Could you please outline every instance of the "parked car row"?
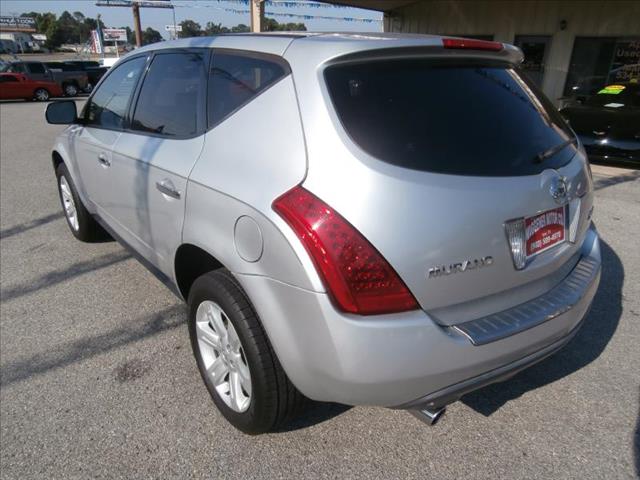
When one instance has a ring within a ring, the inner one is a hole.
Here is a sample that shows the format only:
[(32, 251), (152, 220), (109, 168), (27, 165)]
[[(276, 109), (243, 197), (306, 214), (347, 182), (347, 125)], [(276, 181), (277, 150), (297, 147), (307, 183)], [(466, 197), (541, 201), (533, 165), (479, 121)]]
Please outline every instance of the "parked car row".
[(43, 62), (30, 60), (8, 62), (0, 65), (0, 75), (2, 76), (0, 98), (5, 99), (34, 99), (44, 101), (53, 96), (75, 96), (81, 93), (90, 93), (99, 80), (109, 68), (100, 66), (99, 62), (91, 61), (73, 60), (61, 62)]
[(32, 80), (24, 74), (14, 73), (0, 73), (0, 100), (15, 99), (46, 101), (53, 97), (58, 97), (63, 96), (63, 90), (56, 82)]

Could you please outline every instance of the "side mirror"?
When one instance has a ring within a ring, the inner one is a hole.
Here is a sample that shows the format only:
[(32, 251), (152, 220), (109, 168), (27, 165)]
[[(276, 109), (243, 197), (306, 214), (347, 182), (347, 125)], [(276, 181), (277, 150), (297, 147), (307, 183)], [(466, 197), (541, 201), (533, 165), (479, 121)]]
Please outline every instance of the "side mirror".
[(76, 103), (72, 100), (63, 100), (49, 103), (46, 109), (45, 116), (48, 123), (53, 124), (61, 124), (63, 125), (77, 123), (78, 119), (77, 116)]

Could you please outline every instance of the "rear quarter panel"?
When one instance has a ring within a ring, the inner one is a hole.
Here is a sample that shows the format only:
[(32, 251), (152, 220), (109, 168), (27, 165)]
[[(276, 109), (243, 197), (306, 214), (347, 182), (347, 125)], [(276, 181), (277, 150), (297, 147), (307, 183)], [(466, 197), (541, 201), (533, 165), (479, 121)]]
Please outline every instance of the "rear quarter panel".
[[(306, 150), (293, 81), (289, 75), (255, 98), (206, 134), (204, 149), (189, 178), (183, 239), (183, 243), (196, 245), (210, 253), (233, 272), (270, 277), (289, 284), (312, 289), (322, 289), (318, 278), (308, 275), (302, 263), (311, 261), (285, 222), (270, 208), (273, 200), (303, 180), (306, 174)], [(244, 261), (236, 251), (234, 233), (236, 222), (242, 216), (250, 216), (260, 228), (263, 245), (262, 256), (256, 261)]]

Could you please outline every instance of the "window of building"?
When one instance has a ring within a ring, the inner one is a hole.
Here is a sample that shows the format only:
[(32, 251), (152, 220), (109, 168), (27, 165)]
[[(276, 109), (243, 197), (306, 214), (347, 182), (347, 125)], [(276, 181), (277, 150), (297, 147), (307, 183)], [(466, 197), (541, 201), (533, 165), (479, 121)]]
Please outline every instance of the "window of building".
[(551, 40), (551, 36), (535, 35), (516, 35), (513, 43), (522, 50), (524, 55), (524, 60), (521, 66), (521, 70), (525, 72), (528, 77), (541, 88), (545, 71), (545, 66)]
[(219, 123), (231, 114), (254, 98), (263, 91), (288, 74), (288, 70), (282, 62), (264, 55), (256, 55), (248, 53), (229, 53), (214, 53), (210, 71), (209, 86), (209, 128)]
[(564, 96), (588, 97), (595, 94), (605, 86), (609, 84), (623, 82), (640, 82), (640, 37), (631, 38), (627, 37), (577, 37), (575, 41), (564, 90)]
[(139, 77), (146, 62), (146, 57), (137, 57), (118, 66), (108, 75), (86, 105), (83, 116), (87, 125), (112, 129), (122, 128), (125, 115), (132, 95)]
[(206, 102), (206, 70), (203, 53), (173, 53), (159, 54), (155, 56), (145, 77), (137, 102), (131, 128), (135, 130), (174, 137), (193, 136), (204, 127), (205, 108)]

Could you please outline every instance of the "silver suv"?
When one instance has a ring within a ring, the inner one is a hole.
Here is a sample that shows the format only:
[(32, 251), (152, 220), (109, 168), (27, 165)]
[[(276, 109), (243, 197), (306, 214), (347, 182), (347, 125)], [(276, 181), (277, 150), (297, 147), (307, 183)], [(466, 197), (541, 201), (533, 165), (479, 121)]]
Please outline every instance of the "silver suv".
[(601, 261), (598, 236), (592, 224), (593, 183), (585, 154), (576, 137), (538, 88), (518, 70), (523, 54), (511, 45), (467, 39), (383, 34), (237, 35), (188, 39), (151, 45), (122, 58), (99, 83), (78, 117), (73, 101), (49, 104), (48, 122), (69, 125), (56, 141), (52, 155), (63, 206), (72, 234), (86, 242), (108, 233), (133, 250), (144, 263), (188, 303), (190, 336), (197, 365), (216, 406), (235, 427), (250, 434), (276, 429), (308, 399), (406, 409), (430, 422), (465, 393), (508, 377), (555, 352), (574, 336), (589, 308), (599, 282)]

